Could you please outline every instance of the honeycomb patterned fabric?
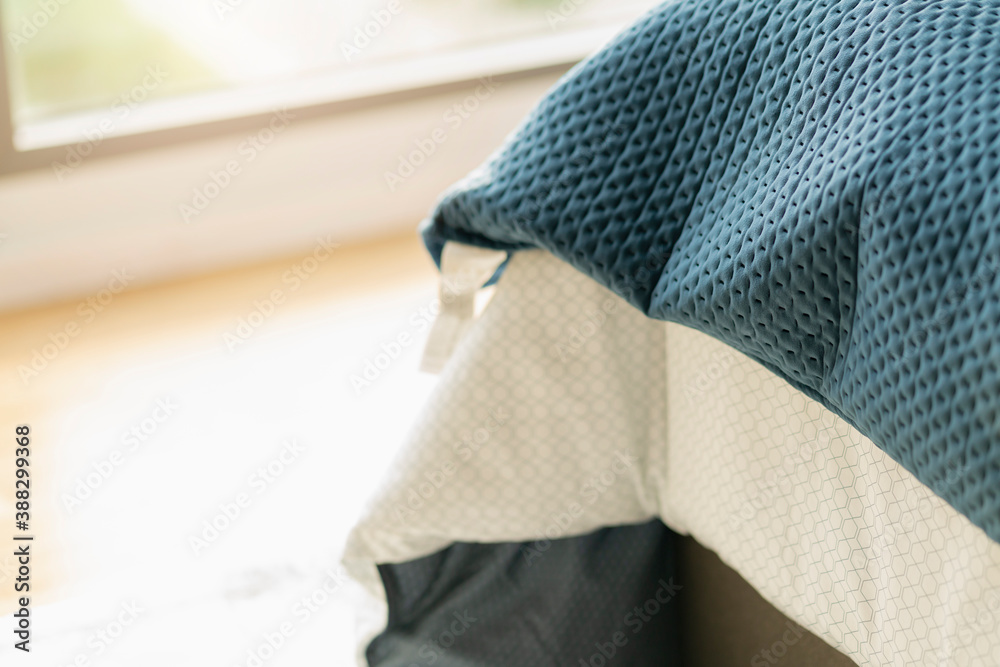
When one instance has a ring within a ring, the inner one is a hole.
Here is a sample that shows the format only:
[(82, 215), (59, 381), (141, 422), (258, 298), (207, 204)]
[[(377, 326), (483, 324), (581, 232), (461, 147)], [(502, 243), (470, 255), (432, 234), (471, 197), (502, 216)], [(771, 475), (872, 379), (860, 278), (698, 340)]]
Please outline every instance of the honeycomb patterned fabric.
[(448, 239), (502, 250), (542, 247), (617, 293), (650, 317), (681, 323), (707, 333), (764, 365), (848, 421), (993, 538), (1000, 541), (1000, 163), (1000, 0), (706, 0), (688, 0), (655, 9), (565, 76), (493, 157), (446, 193), (421, 231), (435, 259)]
[[(941, 667), (1000, 666), (1000, 546), (849, 424), (767, 369), (710, 336), (676, 324), (654, 321), (550, 253), (526, 250), (512, 257), (487, 307), (454, 349), (423, 412), (345, 547), (344, 566), (391, 610), (369, 665), (429, 664), (419, 650), (443, 632), (439, 624), (460, 605), (496, 612), (447, 657), (487, 665), (579, 665), (578, 658), (600, 667), (561, 624), (579, 616), (582, 633), (603, 644), (614, 630), (581, 610), (604, 609), (636, 650), (654, 639), (644, 632), (633, 634), (617, 605), (651, 593), (643, 577), (655, 566), (651, 541), (615, 530), (614, 568), (599, 554), (587, 556), (602, 528), (636, 527), (658, 517), (674, 532), (688, 534), (715, 552), (777, 609), (860, 665)], [(472, 659), (481, 650), (501, 650), (504, 640), (537, 648), (538, 659)], [(563, 585), (577, 580), (595, 602), (581, 607)], [(658, 646), (651, 646), (644, 661), (607, 664), (670, 665)], [(532, 620), (515, 631), (499, 612), (502, 607)], [(699, 594), (679, 572), (679, 604)], [(564, 601), (564, 606), (526, 602), (532, 597)], [(740, 664), (766, 664), (749, 654)], [(780, 638), (761, 636), (761, 649)], [(510, 599), (494, 592), (506, 585)]]

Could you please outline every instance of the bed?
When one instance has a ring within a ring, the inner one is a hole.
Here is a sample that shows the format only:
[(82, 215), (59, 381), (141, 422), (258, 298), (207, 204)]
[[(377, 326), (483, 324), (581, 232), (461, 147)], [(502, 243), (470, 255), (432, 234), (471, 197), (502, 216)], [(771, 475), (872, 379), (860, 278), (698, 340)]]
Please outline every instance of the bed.
[[(442, 273), (441, 310), (426, 351), (425, 368), (441, 371), (440, 385), (382, 491), (352, 536), (344, 563), (388, 604), (385, 624), (365, 649), (369, 665), (665, 665), (710, 661), (688, 622), (709, 594), (692, 541), (718, 556), (717, 579), (733, 573), (758, 595), (720, 642), (733, 664), (791, 664), (797, 646), (827, 646), (835, 652), (797, 662), (848, 660), (860, 665), (1000, 665), (1000, 658), (1000, 191), (1000, 2), (953, 0), (684, 0), (660, 5), (566, 75), (489, 160), (444, 193), (420, 231)], [(477, 319), (477, 288), (495, 283), (493, 299)], [(790, 626), (758, 625), (771, 609)], [(750, 636), (758, 649), (738, 648), (738, 636)]]

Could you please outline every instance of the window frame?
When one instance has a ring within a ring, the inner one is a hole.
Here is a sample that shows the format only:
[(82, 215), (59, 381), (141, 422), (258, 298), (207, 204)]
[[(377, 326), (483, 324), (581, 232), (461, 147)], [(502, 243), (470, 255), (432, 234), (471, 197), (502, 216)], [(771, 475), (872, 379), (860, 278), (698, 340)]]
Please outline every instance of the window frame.
[[(489, 156), (563, 74), (621, 29), (620, 23), (583, 33), (575, 44), (568, 34), (554, 36), (558, 48), (545, 54), (546, 62), (515, 44), (488, 65), (495, 72), (474, 72), (465, 62), (445, 75), (465, 68), (466, 75), (374, 94), (285, 107), (295, 118), (281, 137), (196, 219), (182, 221), (177, 206), (189, 200), (193, 186), (204, 186), (211, 172), (233, 157), (240, 141), (268, 124), (277, 108), (196, 123), (106, 137), (90, 146), (82, 164), (64, 178), (55, 167), (65, 161), (70, 143), (20, 150), (16, 146), (10, 98), (6, 39), (0, 50), (0, 212), (0, 285), (0, 312), (91, 296), (104, 288), (110, 271), (125, 268), (137, 274), (130, 288), (172, 281), (308, 252), (322, 236), (339, 243), (358, 243), (414, 231), (440, 194)], [(384, 178), (413, 147), (412, 142), (442, 123), (442, 113), (475, 92), (486, 75), (498, 84), (490, 99), (448, 136), (424, 167), (393, 191)]]
[[(617, 32), (623, 25), (578, 28), (563, 35), (535, 35), (522, 40), (487, 47), (483, 65), (473, 73), (461, 72), (451, 76), (445, 74), (442, 80), (410, 86), (389, 84), (385, 91), (335, 97), (332, 93), (321, 101), (281, 107), (293, 113), (297, 119), (312, 119), (334, 116), (359, 110), (380, 108), (438, 94), (465, 89), (483, 77), (490, 76), (510, 81), (565, 72)], [(8, 45), (6, 39), (0, 50), (0, 177), (50, 166), (65, 158), (70, 147), (86, 144), (88, 160), (208, 139), (223, 134), (251, 131), (266, 123), (274, 109), (217, 114), (206, 113), (201, 116), (206, 120), (186, 121), (167, 127), (112, 133), (97, 142), (90, 142), (81, 137), (75, 141), (68, 140), (26, 149), (18, 148), (11, 104)], [(227, 96), (225, 91), (174, 98), (171, 103), (181, 100), (197, 105), (207, 98)], [(530, 45), (549, 51), (540, 56), (511, 58), (512, 54), (527, 49)], [(464, 52), (442, 54), (441, 60), (465, 60)], [(2, 15), (0, 17), (0, 34), (5, 34)]]

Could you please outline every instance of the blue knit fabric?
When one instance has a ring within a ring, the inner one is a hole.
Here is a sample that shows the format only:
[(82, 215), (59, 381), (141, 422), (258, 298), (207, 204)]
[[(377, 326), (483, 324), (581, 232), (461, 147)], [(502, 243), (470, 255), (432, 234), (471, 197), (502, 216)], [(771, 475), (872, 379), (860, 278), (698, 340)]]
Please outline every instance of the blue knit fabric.
[(561, 80), (492, 159), (445, 195), (422, 231), (435, 258), (447, 239), (504, 249), (543, 247), (620, 294), (651, 317), (678, 322), (710, 334), (767, 366), (850, 422), (992, 537), (1000, 542), (1000, 229), (1000, 0), (690, 0), (658, 7)]

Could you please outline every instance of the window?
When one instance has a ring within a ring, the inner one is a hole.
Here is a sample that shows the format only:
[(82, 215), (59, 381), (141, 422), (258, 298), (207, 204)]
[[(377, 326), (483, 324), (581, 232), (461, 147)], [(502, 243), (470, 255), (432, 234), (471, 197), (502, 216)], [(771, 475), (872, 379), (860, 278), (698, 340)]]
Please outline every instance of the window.
[[(36, 601), (42, 664), (79, 664), (99, 655), (105, 665), (168, 664), (348, 664), (357, 644), (355, 590), (347, 584), (301, 627), (294, 606), (326, 584), (350, 525), (434, 383), (416, 372), (435, 297), (436, 274), (412, 230), (442, 190), (488, 156), (561, 74), (652, 3), (634, 0), (158, 0), (0, 0), (0, 284), (0, 311), (32, 308), (9, 316), (0, 355), (11, 369), (27, 365), (71, 328), (79, 332), (39, 378), (6, 387), (18, 412), (51, 436), (47, 489), (52, 560), (67, 566)], [(403, 332), (414, 342), (364, 390), (351, 380)], [(327, 241), (345, 245), (300, 283), (284, 281)], [(112, 646), (92, 637), (138, 605), (140, 620)], [(271, 661), (266, 637), (290, 620), (297, 636)], [(280, 464), (282, 471), (258, 498), (257, 468)], [(234, 500), (252, 492), (256, 511), (231, 520)], [(351, 249), (351, 243), (406, 231), (405, 239)], [(110, 279), (123, 271), (132, 293), (111, 297)], [(212, 272), (215, 276), (141, 292), (143, 286)], [(478, 108), (449, 124), (449, 110), (472, 99)], [(499, 82), (486, 100), (476, 96), (480, 76)], [(291, 123), (272, 132), (275, 108), (291, 111)], [(267, 322), (243, 340), (243, 320), (257, 322), (267, 311)], [(9, 581), (12, 561), (0, 557), (0, 582)], [(285, 452), (287, 438), (295, 438), (309, 453)], [(267, 148), (242, 150), (253, 136)]]
[(2, 0), (14, 147), (21, 150), (69, 143), (104, 120), (105, 134), (115, 135), (263, 112), (276, 106), (294, 107), (410, 89), (487, 75), (571, 62), (584, 55), (651, 3), (646, 0), (369, 0), (356, 1), (271, 0)]
[[(0, 310), (88, 295), (102, 287), (111, 266), (136, 268), (140, 284), (169, 280), (306, 251), (320, 235), (333, 234), (338, 241), (353, 242), (413, 230), (440, 192), (488, 156), (562, 73), (651, 6), (650, 0), (95, 0), (0, 0), (0, 209), (5, 212), (0, 224)], [(388, 184), (386, 174), (399, 173), (419, 141), (440, 127), (447, 136), (402, 183)], [(471, 99), (484, 76), (501, 84), (458, 127), (443, 119), (448, 110)], [(291, 123), (250, 162), (241, 145), (269, 130), (278, 109), (291, 112)], [(236, 161), (240, 173), (220, 175)], [(197, 215), (186, 215), (200, 202)]]

